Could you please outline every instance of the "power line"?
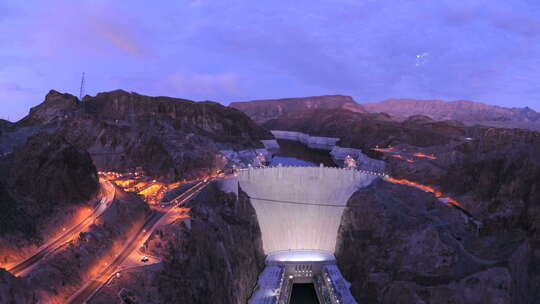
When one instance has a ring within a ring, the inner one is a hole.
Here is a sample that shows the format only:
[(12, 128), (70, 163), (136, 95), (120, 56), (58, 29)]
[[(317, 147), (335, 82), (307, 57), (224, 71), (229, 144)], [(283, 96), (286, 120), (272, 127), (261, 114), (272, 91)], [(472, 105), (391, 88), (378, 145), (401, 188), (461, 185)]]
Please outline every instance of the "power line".
[(322, 206), (323, 206), (344, 208), (349, 207), (362, 207), (360, 206), (343, 206), (330, 204), (326, 204), (308, 203), (304, 202), (290, 201), (279, 200), (260, 198), (248, 196), (248, 198), (253, 199), (259, 200), (260, 201), (264, 201), (270, 203), (282, 203), (300, 205)]

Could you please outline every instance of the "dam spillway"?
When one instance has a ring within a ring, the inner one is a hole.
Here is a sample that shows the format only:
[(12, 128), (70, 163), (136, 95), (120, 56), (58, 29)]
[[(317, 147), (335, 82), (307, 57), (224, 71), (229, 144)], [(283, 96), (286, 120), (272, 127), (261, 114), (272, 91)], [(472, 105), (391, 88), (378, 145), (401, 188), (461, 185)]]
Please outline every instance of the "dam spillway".
[(263, 247), (266, 254), (284, 250), (320, 250), (334, 253), (337, 234), (343, 212), (351, 195), (360, 188), (368, 186), (377, 176), (363, 171), (326, 167), (286, 167), (278, 166), (267, 168), (250, 168), (238, 172), (238, 180), (240, 188), (247, 193), (256, 212), (262, 235)]

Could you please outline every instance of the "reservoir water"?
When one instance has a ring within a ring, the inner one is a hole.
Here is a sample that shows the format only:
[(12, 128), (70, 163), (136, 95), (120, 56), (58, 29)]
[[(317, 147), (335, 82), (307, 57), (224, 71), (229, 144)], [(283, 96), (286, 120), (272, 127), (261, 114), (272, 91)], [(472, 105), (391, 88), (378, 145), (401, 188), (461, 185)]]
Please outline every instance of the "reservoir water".
[(294, 141), (277, 139), (280, 148), (274, 156), (269, 166), (276, 166), (281, 163), (284, 166), (319, 166), (320, 163), (330, 167), (335, 165), (328, 151), (312, 149), (301, 143)]

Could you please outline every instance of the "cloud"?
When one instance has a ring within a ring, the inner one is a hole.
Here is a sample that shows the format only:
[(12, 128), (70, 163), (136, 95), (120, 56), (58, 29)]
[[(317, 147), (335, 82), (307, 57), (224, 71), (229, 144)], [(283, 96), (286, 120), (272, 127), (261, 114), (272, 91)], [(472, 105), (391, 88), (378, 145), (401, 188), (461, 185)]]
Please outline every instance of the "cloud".
[(67, 55), (77, 56), (83, 55), (114, 56), (115, 52), (137, 57), (143, 57), (147, 52), (142, 34), (144, 33), (135, 22), (131, 21), (127, 18), (118, 18), (124, 14), (112, 5), (103, 4), (86, 5), (82, 2), (76, 2), (58, 1), (56, 5), (36, 14), (34, 22), (30, 23), (27, 29), (30, 34), (31, 42), (37, 51), (48, 57), (59, 57)]
[(155, 3), (143, 0), (117, 1), (102, 0), (80, 1), (55, 0), (30, 3), (26, 1), (3, 0), (0, 7), (7, 6), (8, 10), (0, 10), (0, 82), (22, 84), (26, 87), (38, 88), (38, 93), (28, 94), (23, 97), (38, 103), (44, 97), (40, 94), (51, 89), (76, 93), (82, 71), (87, 72), (89, 94), (120, 88), (152, 95), (173, 95), (197, 100), (208, 99), (224, 101), (272, 97), (283, 97), (338, 93), (351, 95), (358, 101), (373, 101), (393, 97), (452, 99), (476, 99), (511, 106), (530, 106), (540, 109), (540, 93), (535, 89), (540, 81), (540, 19), (540, 2), (532, 0), (474, 0), (466, 1), (444, 0), (412, 0), (406, 1), (384, 0), (301, 0), (285, 2), (237, 0), (223, 1), (193, 0), (166, 0)]
[(493, 24), (498, 28), (523, 35), (529, 38), (537, 38), (540, 34), (540, 21), (537, 19), (517, 14), (505, 13), (494, 17)]
[(7, 92), (31, 92), (35, 91), (34, 89), (30, 88), (23, 87), (16, 83), (10, 82), (0, 82), (0, 94), (7, 94)]
[(182, 96), (194, 96), (190, 98), (213, 98), (221, 96), (229, 96), (238, 94), (240, 92), (239, 88), (238, 77), (232, 73), (216, 74), (188, 74), (176, 72), (166, 76), (166, 85)]

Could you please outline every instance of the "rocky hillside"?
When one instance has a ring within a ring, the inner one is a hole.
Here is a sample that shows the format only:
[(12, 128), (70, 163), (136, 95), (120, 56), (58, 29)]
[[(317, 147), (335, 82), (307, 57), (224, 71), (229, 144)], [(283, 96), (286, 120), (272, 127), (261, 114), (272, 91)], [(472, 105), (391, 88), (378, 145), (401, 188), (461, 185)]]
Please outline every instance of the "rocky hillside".
[(37, 267), (29, 272), (24, 278), (32, 287), (41, 303), (47, 303), (56, 304), (65, 303), (68, 298), (85, 283), (91, 280), (96, 274), (96, 266), (112, 263), (118, 253), (118, 249), (123, 247), (129, 239), (133, 231), (140, 228), (150, 212), (148, 205), (133, 194), (127, 194), (118, 189), (111, 204), (87, 231), (80, 233), (78, 237), (72, 240), (67, 244), (45, 257), (43, 262)]
[(360, 105), (355, 102), (350, 96), (336, 95), (326, 95), (328, 96), (323, 96), (296, 98), (292, 98), (265, 100), (259, 100), (244, 102), (234, 102), (230, 104), (231, 107), (236, 108), (245, 113), (258, 123), (263, 123), (269, 120), (277, 118), (282, 115), (306, 109), (346, 109), (353, 112), (363, 113), (367, 111)]
[[(410, 163), (387, 156), (389, 172), (396, 178), (404, 178), (432, 186), (457, 200), (481, 224), (476, 226), (453, 208), (448, 207), (417, 191), (411, 191), (409, 187), (381, 182), (359, 192), (348, 202), (352, 207), (344, 214), (339, 236), (337, 257), (346, 277), (353, 282), (353, 292), (358, 300), (377, 303), (408, 303), (422, 301), (426, 303), (535, 303), (540, 285), (540, 273), (536, 266), (540, 264), (539, 246), (540, 196), (539, 186), (540, 170), (540, 134), (532, 131), (501, 129), (478, 130), (476, 139), (454, 146), (438, 147), (437, 159)], [(410, 150), (416, 147), (403, 145), (398, 148)]]
[(415, 115), (425, 115), (430, 117), (435, 120), (458, 120), (470, 125), (479, 124), (489, 126), (512, 128), (521, 128), (535, 130), (540, 130), (540, 113), (537, 112), (527, 107), (523, 108), (507, 108), (489, 105), (477, 102), (462, 100), (449, 102), (438, 100), (395, 99), (391, 99), (380, 102), (361, 105), (370, 112), (382, 112), (390, 114), (402, 119)]
[(380, 181), (358, 192), (349, 202), (350, 207), (343, 216), (336, 255), (345, 277), (351, 281), (354, 295), (361, 302), (376, 303), (535, 303), (540, 285), (540, 273), (535, 265), (540, 264), (539, 246), (540, 198), (539, 186), (540, 172), (540, 133), (522, 129), (508, 129), (479, 126), (467, 126), (457, 120), (437, 121), (425, 116), (415, 115), (402, 122), (393, 121), (380, 116), (333, 110), (307, 110), (286, 115), (265, 124), (267, 128), (305, 132), (312, 135), (340, 137), (340, 145), (361, 149), (371, 156), (386, 161), (386, 173), (394, 177), (430, 186), (459, 202), (472, 218), (436, 200), (432, 196), (410, 187)]
[(10, 303), (31, 304), (38, 303), (37, 299), (30, 286), (24, 279), (15, 277), (8, 272), (1, 268), (0, 269), (0, 303)]
[(56, 210), (71, 205), (75, 205), (87, 202), (96, 195), (99, 187), (96, 169), (88, 153), (76, 148), (60, 136), (41, 133), (30, 138), (26, 144), (11, 154), (0, 159), (0, 202), (2, 211), (0, 215), (0, 235), (11, 232), (24, 233), (28, 236), (34, 234), (36, 227)]
[(89, 151), (93, 161), (99, 170), (114, 170), (123, 171), (131, 168), (140, 167), (154, 177), (170, 179), (186, 178), (207, 173), (223, 166), (225, 161), (219, 151), (223, 150), (237, 150), (258, 148), (262, 147), (260, 140), (273, 138), (269, 132), (259, 127), (242, 112), (213, 102), (197, 102), (181, 99), (165, 97), (150, 97), (118, 90), (110, 92), (101, 93), (94, 97), (86, 96), (81, 103), (75, 96), (52, 91), (48, 93), (43, 103), (31, 109), (30, 114), (15, 125), (14, 129), (0, 136), (0, 152), (9, 153), (33, 134), (42, 131), (59, 134), (78, 148)]
[(148, 253), (162, 260), (158, 264), (137, 268), (124, 272), (122, 277), (113, 281), (109, 287), (102, 289), (90, 303), (115, 303), (119, 296), (135, 303), (246, 303), (250, 296), (259, 273), (264, 265), (264, 256), (260, 229), (257, 222), (254, 210), (245, 194), (241, 192), (238, 199), (235, 194), (221, 192), (215, 185), (211, 185), (196, 198), (186, 204), (186, 212), (189, 212), (189, 218), (181, 217), (166, 225), (154, 234), (147, 246)]
[(469, 130), (453, 122), (439, 122), (426, 118), (415, 117), (404, 122), (393, 121), (387, 115), (377, 114), (357, 113), (345, 110), (310, 109), (284, 115), (279, 118), (266, 122), (263, 126), (270, 130), (282, 130), (302, 132), (314, 136), (335, 137), (340, 138), (338, 146), (362, 149), (366, 153), (377, 154), (371, 149), (377, 146), (383, 147), (396, 145), (400, 143), (405, 143), (421, 147), (425, 147), (450, 144), (454, 140), (465, 137)]
[(9, 129), (13, 124), (12, 122), (6, 120), (0, 119), (0, 135), (1, 133), (1, 132)]
[(460, 211), (440, 203), (432, 196), (420, 191), (411, 191), (408, 186), (396, 185), (381, 180), (354, 194), (348, 203), (350, 207), (344, 212), (340, 228), (336, 253), (337, 261), (344, 275), (352, 284), (351, 291), (359, 303), (446, 303), (463, 304), (500, 303), (530, 303), (518, 301), (513, 302), (513, 280), (511, 267), (506, 264), (512, 257), (507, 253), (518, 250), (519, 242), (501, 238), (484, 245), (484, 250), (500, 248), (494, 256), (483, 257), (473, 253), (470, 247), (478, 246), (479, 238), (476, 233), (476, 229), (461, 216)]

